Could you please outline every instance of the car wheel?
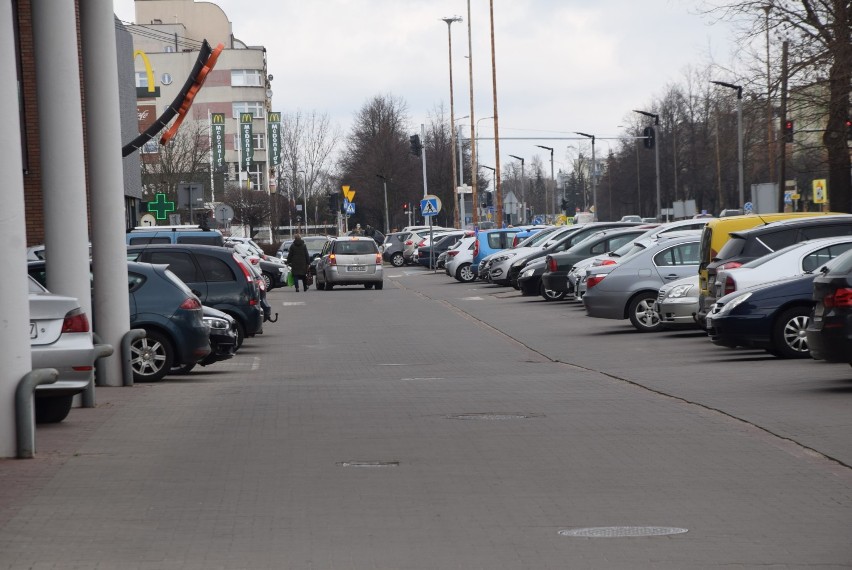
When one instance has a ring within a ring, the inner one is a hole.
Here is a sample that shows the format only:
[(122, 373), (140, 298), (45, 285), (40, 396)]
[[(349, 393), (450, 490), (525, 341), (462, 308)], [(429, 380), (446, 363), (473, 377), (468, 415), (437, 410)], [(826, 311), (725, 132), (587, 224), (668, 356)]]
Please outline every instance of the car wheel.
[(315, 284), (316, 289), (321, 291), (324, 290), (325, 290), (325, 283), (320, 281), (319, 279), (316, 279)]
[(379, 282), (374, 284), (374, 286), (376, 290), (382, 290), (383, 288), (383, 282)]
[(236, 316), (231, 315), (235, 320), (236, 344), (236, 349), (240, 348), (244, 340), (246, 335), (245, 330), (245, 326), (238, 320)]
[(333, 284), (331, 283), (325, 283), (325, 290), (330, 291), (333, 289)]
[(373, 284), (369, 283), (365, 283), (367, 284), (364, 284), (364, 288), (368, 290), (373, 288)]
[(793, 307), (783, 312), (776, 320), (772, 330), (773, 349), (778, 358), (806, 358), (810, 356), (805, 331), (809, 323), (811, 309), (807, 307)]
[(469, 283), (475, 281), (475, 276), (472, 270), (470, 262), (462, 265), (458, 268), (456, 278), (460, 281), (465, 283)]
[(628, 315), (631, 322), (635, 328), (641, 332), (654, 332), (662, 329), (662, 324), (657, 313), (653, 308), (657, 294), (652, 292), (644, 292), (634, 297), (630, 302), (628, 306)]
[(35, 419), (36, 423), (58, 423), (64, 420), (70, 412), (72, 406), (73, 396), (55, 396), (51, 397), (39, 397), (35, 398)]
[(131, 345), (131, 364), (133, 372), (134, 381), (138, 382), (145, 381), (160, 381), (171, 370), (174, 352), (170, 341), (162, 334), (156, 331), (149, 330), (145, 337), (135, 340)]
[(197, 363), (193, 363), (176, 366), (172, 366), (169, 373), (171, 375), (185, 375), (192, 371), (195, 367)]
[(262, 276), (267, 291), (271, 291), (273, 287), (273, 281), (271, 277), (267, 273), (263, 273)]
[(401, 267), (405, 264), (404, 258), (401, 252), (396, 252), (391, 257), (391, 264), (395, 267)]
[(542, 283), (539, 288), (539, 292), (542, 297), (547, 301), (558, 301), (564, 299), (566, 295), (566, 292), (559, 292), (547, 289), (546, 289)]

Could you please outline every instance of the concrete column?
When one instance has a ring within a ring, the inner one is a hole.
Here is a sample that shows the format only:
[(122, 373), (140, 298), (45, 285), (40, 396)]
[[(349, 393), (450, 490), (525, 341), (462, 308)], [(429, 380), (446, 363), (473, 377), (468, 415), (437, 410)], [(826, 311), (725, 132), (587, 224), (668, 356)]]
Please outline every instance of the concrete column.
[(0, 137), (0, 168), (4, 174), (3, 191), (3, 206), (0, 210), (0, 241), (5, 244), (0, 250), (0, 267), (5, 268), (3, 277), (0, 281), (0, 297), (3, 303), (3, 317), (0, 322), (0, 368), (3, 372), (0, 376), (0, 458), (16, 457), (15, 404), (15, 390), (18, 383), (31, 369), (31, 356), (29, 339), (27, 335), (29, 317), (26, 269), (26, 231), (24, 203), (23, 167), (21, 149), (19, 110), (12, 4), (11, 0), (0, 0), (0, 110), (4, 127), (8, 136)]
[(36, 62), (36, 77), (44, 211), (46, 261), (49, 268), (47, 277), (48, 289), (55, 293), (76, 297), (91, 320), (92, 314), (89, 269), (88, 226), (83, 129), (75, 8), (75, 0), (32, 0), (34, 51)]
[(117, 350), (102, 363), (106, 378), (98, 378), (98, 385), (122, 386), (120, 341), (129, 328), (129, 295), (126, 277), (127, 273), (123, 182), (119, 90), (116, 41), (112, 0), (87, 0), (80, 3), (80, 11), (83, 63), (83, 82), (85, 86), (86, 132), (88, 147), (88, 162), (91, 202), (94, 281), (94, 311), (97, 316), (95, 329), (102, 341), (111, 345)]

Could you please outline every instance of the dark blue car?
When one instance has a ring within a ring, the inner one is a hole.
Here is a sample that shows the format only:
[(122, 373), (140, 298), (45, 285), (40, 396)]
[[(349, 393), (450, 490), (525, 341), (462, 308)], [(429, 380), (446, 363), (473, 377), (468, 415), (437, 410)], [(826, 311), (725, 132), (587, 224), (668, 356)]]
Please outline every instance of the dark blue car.
[(735, 347), (761, 348), (780, 358), (807, 358), (809, 354), (806, 332), (814, 302), (812, 298), (815, 274), (807, 274), (786, 280), (774, 282), (732, 293), (721, 298), (716, 302), (707, 318), (706, 326), (712, 342), (720, 346)]

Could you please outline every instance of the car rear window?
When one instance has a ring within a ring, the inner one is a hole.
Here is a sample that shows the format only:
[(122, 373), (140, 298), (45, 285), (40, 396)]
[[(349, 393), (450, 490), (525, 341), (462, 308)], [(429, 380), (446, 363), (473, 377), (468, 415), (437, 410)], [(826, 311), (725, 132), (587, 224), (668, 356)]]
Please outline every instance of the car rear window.
[(162, 237), (147, 236), (143, 237), (131, 237), (129, 241), (129, 245), (136, 245), (159, 244), (170, 244), (172, 240), (168, 237)]
[(830, 275), (846, 275), (852, 272), (852, 249), (834, 259), (830, 265), (828, 273)]
[[(730, 259), (742, 255), (746, 245), (747, 239), (733, 234), (721, 249), (715, 257), (722, 260)], [(762, 246), (763, 248), (763, 254), (769, 253), (769, 250)]]
[(224, 261), (218, 258), (208, 255), (196, 255), (206, 281), (211, 282), (221, 282), (236, 281), (236, 275), (228, 264)]
[(182, 244), (197, 244), (204, 245), (223, 246), (223, 240), (221, 236), (214, 234), (209, 236), (203, 235), (185, 235), (187, 236), (179, 235), (177, 237), (177, 243)]
[(355, 241), (341, 241), (335, 242), (334, 249), (334, 254), (345, 255), (362, 255), (374, 253), (377, 253), (377, 246), (374, 241), (360, 240)]

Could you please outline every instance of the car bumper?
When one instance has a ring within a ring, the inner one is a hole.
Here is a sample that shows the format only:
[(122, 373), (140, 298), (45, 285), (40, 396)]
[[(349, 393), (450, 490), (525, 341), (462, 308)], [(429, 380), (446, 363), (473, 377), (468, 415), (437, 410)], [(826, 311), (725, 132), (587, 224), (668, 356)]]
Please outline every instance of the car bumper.
[(347, 266), (334, 266), (327, 268), (326, 278), (325, 281), (333, 285), (340, 284), (355, 284), (378, 283), (383, 282), (383, 273), (381, 265), (375, 265), (372, 272), (368, 266), (366, 271), (349, 271)]
[(838, 362), (847, 363), (852, 362), (852, 315), (839, 319), (831, 319), (816, 323), (812, 322), (806, 332), (808, 345), (811, 357), (818, 360), (824, 360), (828, 362)]
[(588, 316), (597, 318), (614, 319), (620, 320), (625, 318), (625, 309), (627, 294), (620, 292), (616, 293), (612, 293), (604, 291), (596, 291), (593, 289), (582, 296), (582, 301), (585, 309)]
[(668, 300), (661, 303), (657, 303), (655, 307), (662, 323), (665, 326), (698, 326), (695, 319), (695, 314), (698, 308), (698, 303), (697, 298), (686, 298), (684, 299)]
[(704, 327), (713, 343), (720, 346), (729, 347), (771, 348), (772, 344), (769, 334), (769, 325), (764, 318), (748, 318), (724, 316), (720, 317), (711, 314), (705, 321)]

